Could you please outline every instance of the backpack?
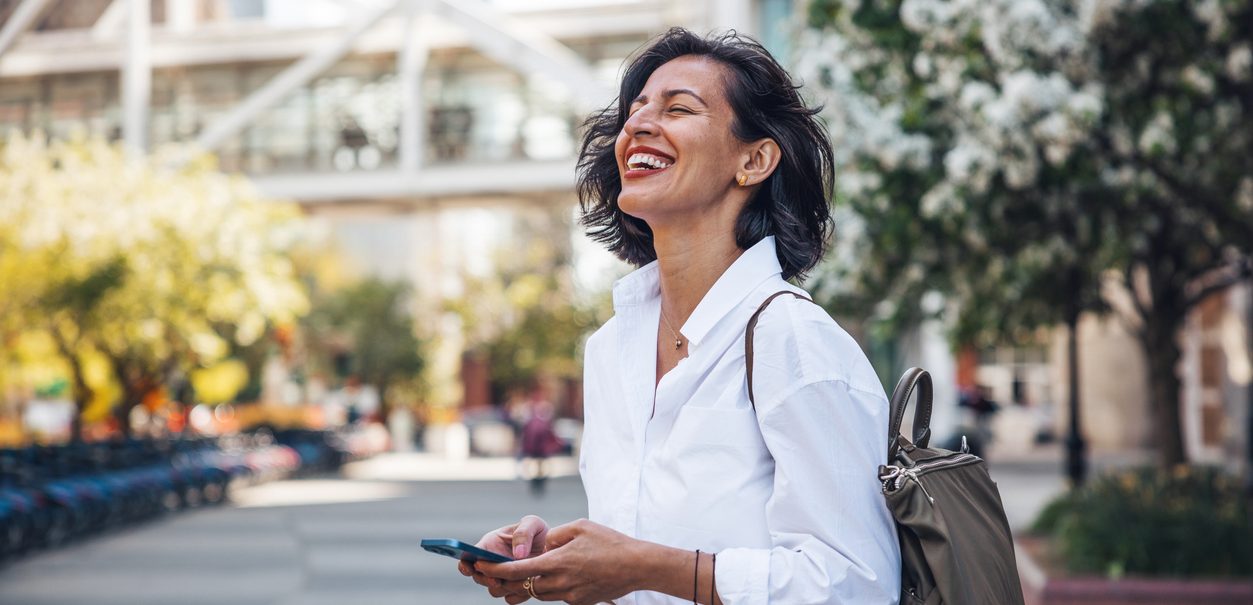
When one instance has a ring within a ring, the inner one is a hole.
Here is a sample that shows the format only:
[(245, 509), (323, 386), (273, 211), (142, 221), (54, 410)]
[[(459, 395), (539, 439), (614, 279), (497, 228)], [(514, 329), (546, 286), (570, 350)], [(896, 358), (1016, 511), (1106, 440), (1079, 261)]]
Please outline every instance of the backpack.
[[(1011, 534), (997, 487), (988, 474), (986, 463), (963, 447), (961, 452), (929, 447), (932, 394), (931, 376), (922, 369), (912, 368), (905, 373), (894, 390), (890, 401), (889, 444), (886, 463), (878, 469), (884, 497), (896, 524), (902, 559), (901, 605), (1022, 605), (1023, 599)], [(745, 361), (749, 399), (753, 402), (753, 332), (761, 314), (776, 297), (788, 294), (807, 300), (802, 294), (783, 290), (768, 297), (750, 318), (745, 332)], [(898, 432), (910, 397), (917, 390), (912, 442)]]

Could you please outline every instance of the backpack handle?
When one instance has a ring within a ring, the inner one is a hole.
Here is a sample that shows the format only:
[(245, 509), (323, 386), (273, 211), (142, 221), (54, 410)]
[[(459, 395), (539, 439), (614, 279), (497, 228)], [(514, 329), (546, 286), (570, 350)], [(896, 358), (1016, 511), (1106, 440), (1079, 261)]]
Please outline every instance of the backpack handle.
[(765, 299), (751, 317), (747, 325), (745, 333), (745, 357), (747, 386), (750, 403), (755, 411), (755, 402), (753, 388), (753, 360), (754, 356), (753, 335), (760, 316), (771, 302), (780, 296), (789, 295), (789, 294), (812, 303), (812, 299), (791, 290), (784, 290), (775, 293)]
[(909, 443), (899, 432), (910, 397), (916, 389), (918, 394), (914, 417), (913, 436), (912, 446), (927, 448), (931, 434), (929, 425), (931, 420), (933, 389), (932, 380), (928, 372), (918, 367), (913, 367), (906, 371), (894, 389), (890, 402), (891, 416), (889, 428), (888, 464), (893, 463), (903, 443)]

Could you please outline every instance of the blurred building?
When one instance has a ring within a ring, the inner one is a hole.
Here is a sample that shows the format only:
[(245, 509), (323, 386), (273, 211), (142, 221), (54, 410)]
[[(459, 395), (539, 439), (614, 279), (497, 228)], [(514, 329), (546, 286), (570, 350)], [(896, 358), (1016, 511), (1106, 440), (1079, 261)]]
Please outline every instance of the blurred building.
[(342, 244), (365, 272), (413, 281), (422, 293), (455, 293), (457, 281), (446, 277), (485, 257), (483, 249), (509, 246), (507, 214), (571, 205), (573, 162), (578, 125), (589, 110), (604, 106), (614, 97), (614, 80), (626, 56), (672, 23), (703, 29), (732, 26), (755, 32), (762, 18), (781, 22), (791, 2), (695, 0), (539, 0), (0, 0), (0, 130), (42, 131), (56, 138), (84, 134), (119, 139), (151, 151), (173, 142), (194, 142), (216, 154), (224, 170), (248, 173), (267, 194), (300, 202), (312, 215), (327, 217)]
[[(440, 398), (486, 404), (485, 367), (461, 367), (459, 327), (440, 318), (437, 301), (460, 294), (464, 274), (489, 274), (493, 258), (540, 232), (576, 262), (576, 280), (589, 290), (604, 289), (625, 269), (574, 228), (573, 174), (579, 124), (589, 111), (608, 104), (625, 57), (672, 24), (704, 31), (731, 27), (755, 35), (787, 62), (794, 0), (0, 0), (0, 134), (42, 132), (53, 137), (102, 136), (155, 152), (172, 143), (195, 143), (215, 154), (224, 170), (248, 174), (267, 195), (294, 200), (326, 228), (357, 272), (413, 283), (430, 330), (443, 330), (445, 349), (432, 368), (448, 379)], [(1249, 366), (1247, 336), (1238, 336), (1249, 296), (1231, 292), (1196, 313), (1186, 337), (1184, 412), (1190, 449), (1208, 460), (1231, 456), (1243, 434)], [(999, 401), (1053, 409), (1040, 422), (1063, 435), (1066, 387), (1064, 333), (1035, 349), (989, 351), (976, 361), (956, 362), (947, 347), (942, 325), (924, 325), (899, 343), (900, 355), (886, 366), (920, 364), (935, 373), (937, 403), (954, 400), (958, 384), (979, 382)], [(1115, 320), (1085, 319), (1081, 327), (1084, 425), (1095, 448), (1147, 446), (1150, 438), (1144, 365), (1132, 336)], [(957, 424), (951, 407), (937, 407), (937, 435)], [(896, 368), (880, 369), (889, 383)]]
[[(1181, 379), (1180, 405), (1185, 447), (1193, 461), (1237, 467), (1249, 464), (1250, 414), (1253, 410), (1253, 284), (1244, 284), (1210, 295), (1191, 312), (1180, 338), (1183, 354), (1176, 369)], [(1084, 315), (1079, 324), (1079, 394), (1081, 427), (1090, 447), (1096, 451), (1154, 449), (1153, 414), (1149, 399), (1148, 368), (1136, 336), (1121, 317)], [(1005, 439), (1031, 440), (1036, 429), (1044, 429), (1057, 441), (1065, 438), (1069, 425), (1067, 355), (1068, 337), (1064, 326), (1051, 330), (1037, 348), (1002, 347), (984, 351), (962, 364), (973, 371), (964, 382), (984, 385), (1015, 421), (1032, 423), (1031, 428), (1006, 426)]]
[(267, 195), (296, 201), (330, 232), (340, 251), (360, 273), (412, 282), (429, 329), (443, 332), (448, 345), (434, 370), (449, 378), (443, 398), (484, 398), (482, 385), (461, 389), (457, 376), (484, 377), (480, 370), (461, 371), (456, 325), (440, 319), (438, 301), (460, 294), (464, 274), (488, 274), (492, 257), (519, 245), (517, 233), (548, 229), (549, 240), (574, 259), (580, 283), (590, 289), (605, 288), (625, 269), (574, 229), (574, 163), (579, 125), (589, 111), (605, 106), (616, 96), (616, 78), (627, 56), (672, 24), (702, 31), (731, 27), (755, 34), (786, 56), (791, 0), (0, 0), (0, 134), (42, 132), (52, 137), (101, 136), (157, 153), (174, 143), (192, 143), (215, 154), (223, 170), (247, 174)]

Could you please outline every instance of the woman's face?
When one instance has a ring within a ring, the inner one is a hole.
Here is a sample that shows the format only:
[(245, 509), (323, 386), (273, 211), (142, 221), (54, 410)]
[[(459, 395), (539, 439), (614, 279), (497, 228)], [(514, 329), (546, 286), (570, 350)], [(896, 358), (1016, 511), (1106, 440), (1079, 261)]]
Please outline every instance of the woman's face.
[(624, 212), (654, 225), (659, 221), (671, 220), (708, 210), (722, 200), (735, 183), (736, 175), (743, 157), (743, 144), (731, 133), (735, 115), (724, 94), (725, 67), (711, 59), (695, 56), (683, 56), (667, 62), (653, 72), (638, 97), (629, 104), (628, 117), (617, 139), (615, 148), (622, 187), (617, 203)]

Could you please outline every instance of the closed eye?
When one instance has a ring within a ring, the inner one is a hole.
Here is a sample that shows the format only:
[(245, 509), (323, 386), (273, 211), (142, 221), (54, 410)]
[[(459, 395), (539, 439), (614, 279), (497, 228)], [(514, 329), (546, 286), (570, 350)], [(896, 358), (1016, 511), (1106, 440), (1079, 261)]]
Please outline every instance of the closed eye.
[(695, 114), (692, 110), (686, 107), (680, 106), (673, 106), (668, 110), (676, 113)]

